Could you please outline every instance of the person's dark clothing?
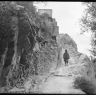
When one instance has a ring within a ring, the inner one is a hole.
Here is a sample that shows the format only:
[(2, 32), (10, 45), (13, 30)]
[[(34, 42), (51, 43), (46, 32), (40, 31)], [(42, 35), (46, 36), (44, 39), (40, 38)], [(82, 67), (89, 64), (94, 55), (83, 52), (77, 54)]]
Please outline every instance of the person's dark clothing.
[(66, 49), (65, 52), (63, 55), (64, 61), (66, 66), (67, 64), (68, 66), (69, 55)]

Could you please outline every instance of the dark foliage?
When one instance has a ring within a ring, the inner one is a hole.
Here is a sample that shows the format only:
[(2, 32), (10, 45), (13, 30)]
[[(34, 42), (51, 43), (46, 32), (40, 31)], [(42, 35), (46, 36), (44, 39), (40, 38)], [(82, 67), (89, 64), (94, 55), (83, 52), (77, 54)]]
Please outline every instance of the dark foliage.
[(86, 93), (87, 94), (96, 94), (95, 91), (96, 87), (92, 82), (88, 80), (83, 77), (77, 77), (74, 82), (74, 87), (78, 89), (80, 89)]

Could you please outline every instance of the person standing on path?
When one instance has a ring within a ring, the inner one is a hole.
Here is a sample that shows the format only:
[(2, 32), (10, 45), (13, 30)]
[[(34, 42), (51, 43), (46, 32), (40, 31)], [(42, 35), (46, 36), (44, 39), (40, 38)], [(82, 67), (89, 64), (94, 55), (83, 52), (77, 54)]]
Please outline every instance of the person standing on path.
[(67, 49), (65, 49), (65, 54), (64, 52), (63, 57), (65, 64), (65, 66), (68, 65), (68, 61), (70, 57), (69, 56), (68, 51), (67, 53)]

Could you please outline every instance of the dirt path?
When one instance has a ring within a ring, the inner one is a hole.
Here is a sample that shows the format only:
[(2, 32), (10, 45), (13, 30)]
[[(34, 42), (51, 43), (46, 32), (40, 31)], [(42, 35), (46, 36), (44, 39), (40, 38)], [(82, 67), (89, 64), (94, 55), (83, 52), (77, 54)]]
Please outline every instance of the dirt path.
[[(75, 85), (73, 83), (75, 78), (74, 75), (73, 71), (72, 73), (72, 68), (75, 68), (73, 67), (77, 65), (73, 65), (71, 66), (67, 66), (65, 67), (63, 66), (57, 69), (55, 72), (51, 73), (51, 75), (50, 75), (44, 80), (43, 84), (42, 84), (38, 87), (40, 92), (38, 93), (51, 93), (49, 94), (53, 93), (56, 94), (54, 93), (58, 94), (56, 93), (63, 94), (86, 94), (84, 92), (79, 89), (75, 89), (73, 85)], [(29, 89), (31, 84), (31, 81), (29, 81), (29, 84), (26, 84), (28, 88), (27, 87), (26, 90), (27, 92), (27, 89)], [(9, 91), (12, 92), (16, 92), (16, 90), (19, 91), (19, 90), (15, 88)], [(22, 91), (24, 90), (23, 88)]]
[(74, 77), (72, 76), (67, 76), (69, 75), (66, 76), (62, 75), (62, 66), (60, 70), (60, 67), (58, 72), (59, 72), (56, 76), (56, 74), (52, 76), (49, 77), (43, 85), (42, 88), (42, 92), (45, 93), (58, 93), (71, 94), (86, 94), (84, 92), (79, 89), (75, 89), (73, 86)]
[(41, 92), (46, 93), (58, 93), (71, 94), (84, 94), (84, 92), (78, 89), (73, 88), (73, 79), (72, 78), (64, 77), (59, 77), (55, 76), (47, 80), (47, 82), (45, 83), (43, 87), (43, 91)]

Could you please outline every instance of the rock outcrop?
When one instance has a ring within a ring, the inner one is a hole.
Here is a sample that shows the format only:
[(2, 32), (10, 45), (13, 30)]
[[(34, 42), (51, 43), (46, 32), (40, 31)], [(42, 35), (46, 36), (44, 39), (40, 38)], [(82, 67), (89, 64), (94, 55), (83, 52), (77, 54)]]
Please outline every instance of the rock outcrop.
[(63, 54), (65, 51), (65, 49), (67, 49), (70, 56), (69, 64), (74, 64), (78, 62), (77, 57), (78, 59), (78, 55), (79, 53), (78, 52), (77, 45), (73, 39), (67, 34), (59, 34), (59, 36), (57, 38), (58, 43), (57, 41), (59, 47), (61, 47), (62, 51), (61, 49), (62, 53), (61, 51), (61, 56), (62, 58), (61, 59), (64, 64), (63, 59)]
[(64, 67), (63, 53), (64, 55), (65, 49), (67, 49), (70, 56), (69, 63), (69, 65), (73, 65), (71, 69), (71, 67), (69, 68), (73, 73), (74, 71), (75, 75), (81, 74), (79, 75), (85, 76), (89, 78), (93, 78), (94, 76), (94, 72), (93, 65), (88, 56), (82, 53), (78, 52), (77, 44), (75, 42), (68, 34), (59, 34), (58, 38), (57, 36), (57, 41), (59, 49), (60, 56), (58, 57), (61, 59), (59, 59), (63, 65)]

